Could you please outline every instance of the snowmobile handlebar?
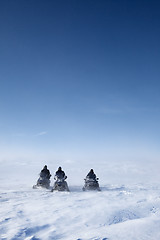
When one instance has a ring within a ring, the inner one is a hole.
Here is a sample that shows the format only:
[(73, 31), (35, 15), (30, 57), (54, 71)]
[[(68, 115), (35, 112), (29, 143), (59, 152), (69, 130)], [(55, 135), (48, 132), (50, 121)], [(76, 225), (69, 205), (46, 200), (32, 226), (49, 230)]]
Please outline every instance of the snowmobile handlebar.
[(94, 180), (98, 181), (100, 179), (98, 178), (94, 178), (96, 179), (87, 177), (83, 179), (86, 181), (87, 180)]
[(67, 179), (67, 176), (62, 177), (64, 178), (57, 177), (59, 176), (55, 176), (54, 179), (54, 180), (58, 180), (59, 179), (63, 180)]

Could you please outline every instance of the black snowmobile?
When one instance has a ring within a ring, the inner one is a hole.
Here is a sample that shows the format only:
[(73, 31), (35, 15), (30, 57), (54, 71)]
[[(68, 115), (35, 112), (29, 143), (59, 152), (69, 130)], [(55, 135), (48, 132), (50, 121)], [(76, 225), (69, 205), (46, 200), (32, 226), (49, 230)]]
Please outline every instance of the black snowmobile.
[(67, 182), (64, 180), (68, 177), (66, 176), (62, 178), (55, 176), (54, 180), (55, 179), (56, 180), (52, 189), (51, 192), (56, 191), (68, 191), (69, 193), (69, 190)]
[(38, 180), (37, 179), (37, 184), (32, 187), (35, 189), (40, 187), (49, 189), (50, 187), (50, 181), (47, 177), (40, 174), (40, 176)]
[(94, 190), (101, 191), (100, 186), (99, 188), (98, 178), (93, 179), (93, 178), (86, 177), (84, 180), (85, 180), (85, 184), (83, 188), (81, 189), (84, 191)]

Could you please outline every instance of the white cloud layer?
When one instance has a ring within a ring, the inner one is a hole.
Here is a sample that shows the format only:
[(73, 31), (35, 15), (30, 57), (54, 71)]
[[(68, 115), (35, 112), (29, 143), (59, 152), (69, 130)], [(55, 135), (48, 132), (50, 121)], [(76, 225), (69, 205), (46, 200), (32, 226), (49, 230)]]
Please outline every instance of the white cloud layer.
[(46, 131), (42, 131), (42, 132), (37, 133), (36, 136), (42, 136), (47, 134), (47, 132)]

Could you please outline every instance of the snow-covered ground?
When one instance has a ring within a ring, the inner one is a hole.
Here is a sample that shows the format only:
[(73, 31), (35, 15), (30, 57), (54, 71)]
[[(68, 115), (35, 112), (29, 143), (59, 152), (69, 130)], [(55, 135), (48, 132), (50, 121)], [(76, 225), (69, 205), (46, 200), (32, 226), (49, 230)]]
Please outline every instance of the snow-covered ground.
[[(1, 161), (0, 176), (0, 239), (5, 240), (30, 239), (34, 240), (41, 239), (92, 240), (107, 240), (160, 240), (160, 183), (159, 164), (155, 163), (150, 163), (116, 162), (112, 162), (102, 161), (97, 163), (93, 162), (85, 162), (78, 163), (70, 161), (60, 162), (68, 177), (67, 181), (71, 192), (53, 192), (43, 189), (31, 189), (36, 182), (38, 174), (45, 163), (47, 164), (52, 174), (52, 181), (54, 173), (59, 165), (58, 162), (49, 161), (48, 163), (29, 161)], [(94, 168), (96, 173), (99, 178), (99, 182), (102, 192), (83, 192), (82, 189), (84, 182), (84, 178), (90, 168)]]

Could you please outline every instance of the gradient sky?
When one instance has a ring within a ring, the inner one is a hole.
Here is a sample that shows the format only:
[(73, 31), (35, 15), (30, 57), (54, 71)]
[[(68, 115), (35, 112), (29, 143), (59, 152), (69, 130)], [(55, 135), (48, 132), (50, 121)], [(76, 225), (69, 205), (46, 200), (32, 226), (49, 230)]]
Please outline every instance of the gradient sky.
[(30, 155), (69, 159), (76, 158), (104, 159), (115, 158), (160, 158), (160, 21), (160, 1), (137, 0), (133, 1), (123, 0), (83, 0), (79, 1), (73, 0), (59, 0), (55, 1), (49, 0), (1, 0), (0, 5), (0, 141), (1, 159), (10, 156), (21, 157)]

